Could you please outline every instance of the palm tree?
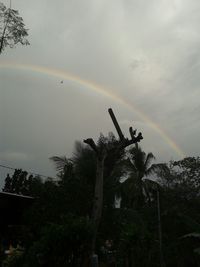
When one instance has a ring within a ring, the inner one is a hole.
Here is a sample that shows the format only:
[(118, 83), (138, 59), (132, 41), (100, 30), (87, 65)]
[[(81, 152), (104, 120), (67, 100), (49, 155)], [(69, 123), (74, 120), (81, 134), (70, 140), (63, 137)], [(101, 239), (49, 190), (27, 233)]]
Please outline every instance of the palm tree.
[(126, 206), (125, 207), (138, 209), (144, 206), (145, 202), (151, 203), (152, 199), (153, 199), (157, 202), (158, 222), (159, 253), (160, 261), (161, 266), (165, 266), (163, 257), (162, 244), (162, 234), (161, 223), (160, 208), (159, 185), (157, 182), (147, 178), (145, 178), (159, 170), (166, 170), (166, 164), (151, 164), (155, 158), (153, 154), (151, 153), (146, 154), (137, 144), (129, 150), (129, 156), (127, 161), (128, 177), (122, 184), (121, 189), (121, 207)]
[(68, 158), (65, 156), (52, 156), (50, 159), (55, 165), (57, 172), (58, 170), (58, 175), (61, 179), (61, 183), (68, 179), (73, 177), (74, 175), (86, 183), (94, 183), (93, 179), (95, 174), (95, 156), (93, 151), (87, 146), (83, 143), (79, 141), (75, 141), (74, 152), (72, 156), (73, 157)]
[(63, 194), (67, 195), (71, 200), (71, 207), (74, 207), (74, 212), (82, 216), (91, 216), (91, 212), (93, 200), (94, 183), (95, 181), (96, 164), (94, 152), (87, 146), (81, 142), (75, 142), (74, 152), (72, 157), (68, 158), (64, 156), (54, 156), (49, 159), (55, 164), (58, 173), (57, 175), (59, 179), (58, 184), (59, 184)]
[(151, 201), (150, 188), (154, 187), (158, 184), (153, 181), (149, 179), (143, 179), (151, 174), (160, 167), (160, 164), (156, 165), (151, 163), (155, 158), (153, 154), (151, 153), (146, 154), (137, 144), (129, 150), (128, 155), (127, 163), (128, 177), (122, 184), (121, 189), (121, 203), (122, 207), (126, 205), (129, 209), (133, 207), (138, 208), (145, 204), (146, 198), (150, 203)]

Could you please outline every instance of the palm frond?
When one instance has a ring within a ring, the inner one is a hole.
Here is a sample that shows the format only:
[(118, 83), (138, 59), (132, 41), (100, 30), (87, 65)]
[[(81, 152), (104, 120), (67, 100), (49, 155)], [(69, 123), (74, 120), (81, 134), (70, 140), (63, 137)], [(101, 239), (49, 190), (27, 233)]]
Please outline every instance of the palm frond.
[(56, 166), (56, 170), (59, 171), (65, 171), (63, 170), (67, 167), (65, 166), (68, 166), (70, 162), (70, 165), (72, 161), (69, 159), (68, 159), (64, 156), (59, 156), (61, 157), (55, 156), (51, 157), (49, 159), (54, 162), (55, 166)]
[(134, 161), (133, 161), (129, 158), (125, 160), (124, 160), (123, 164), (125, 169), (128, 171), (135, 172), (137, 172), (137, 169), (134, 163)]
[(156, 173), (159, 171), (164, 171), (168, 170), (168, 166), (167, 168), (166, 164), (162, 164), (163, 163), (159, 164), (152, 164), (151, 167), (150, 167), (146, 170), (145, 175), (147, 176), (151, 174)]
[(131, 148), (129, 152), (129, 153), (131, 160), (132, 164), (134, 165), (137, 170), (138, 171), (143, 172), (144, 170), (144, 165), (146, 157), (146, 155), (139, 146), (134, 146), (136, 147)]
[(86, 147), (84, 143), (79, 141), (75, 141), (74, 149), (73, 153), (73, 157), (75, 158), (80, 157), (81, 154), (82, 156), (83, 151), (85, 148)]
[(147, 154), (146, 157), (144, 164), (144, 168), (147, 169), (148, 169), (148, 168), (150, 165), (153, 159), (154, 161), (155, 157), (153, 154), (153, 152), (152, 154), (151, 152)]

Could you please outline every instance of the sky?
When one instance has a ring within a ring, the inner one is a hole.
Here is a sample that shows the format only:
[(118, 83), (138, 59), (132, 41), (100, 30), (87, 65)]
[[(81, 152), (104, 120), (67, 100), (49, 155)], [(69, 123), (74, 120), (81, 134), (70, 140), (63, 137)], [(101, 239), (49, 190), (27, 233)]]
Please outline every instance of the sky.
[[(23, 169), (53, 177), (57, 174), (49, 157), (66, 155), (68, 157), (72, 156), (75, 141), (91, 137), (96, 141), (101, 131), (105, 136), (111, 131), (116, 132), (107, 111), (110, 106), (115, 114), (125, 136), (129, 137), (129, 127), (131, 126), (142, 132), (144, 138), (140, 144), (145, 152), (152, 152), (155, 156), (157, 162), (167, 162), (171, 160), (179, 160), (186, 156), (199, 156), (200, 110), (199, 72), (200, 68), (200, 2), (196, 0), (154, 0), (150, 1), (142, 0), (61, 0), (57, 1), (49, 0), (12, 0), (12, 8), (18, 10), (28, 30), (30, 46), (23, 46), (17, 45), (14, 49), (6, 48), (0, 58), (0, 164)], [(0, 168), (0, 184), (3, 183), (7, 170)], [(1, 1), (9, 7), (9, 1)]]

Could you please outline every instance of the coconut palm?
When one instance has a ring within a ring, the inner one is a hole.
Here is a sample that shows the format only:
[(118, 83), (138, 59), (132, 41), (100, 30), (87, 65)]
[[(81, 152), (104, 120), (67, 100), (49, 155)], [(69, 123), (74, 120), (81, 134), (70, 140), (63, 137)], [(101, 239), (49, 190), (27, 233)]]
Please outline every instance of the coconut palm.
[(129, 150), (128, 155), (127, 163), (128, 178), (122, 183), (121, 190), (121, 205), (130, 208), (134, 207), (137, 208), (144, 205), (146, 201), (150, 202), (151, 200), (150, 188), (156, 189), (157, 183), (149, 179), (143, 179), (153, 173), (156, 169), (160, 168), (160, 164), (156, 165), (151, 163), (155, 158), (153, 154), (151, 153), (146, 154), (137, 144)]

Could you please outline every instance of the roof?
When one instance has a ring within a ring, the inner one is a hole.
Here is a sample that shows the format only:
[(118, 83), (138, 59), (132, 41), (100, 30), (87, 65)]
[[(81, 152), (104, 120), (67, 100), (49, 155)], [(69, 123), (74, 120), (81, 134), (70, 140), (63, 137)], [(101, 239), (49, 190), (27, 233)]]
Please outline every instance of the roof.
[(33, 197), (20, 195), (6, 192), (0, 192), (0, 217), (1, 215), (0, 225), (6, 225), (13, 224), (11, 225), (20, 224), (22, 220), (22, 218), (23, 212), (27, 210), (30, 206), (33, 203), (34, 199)]

